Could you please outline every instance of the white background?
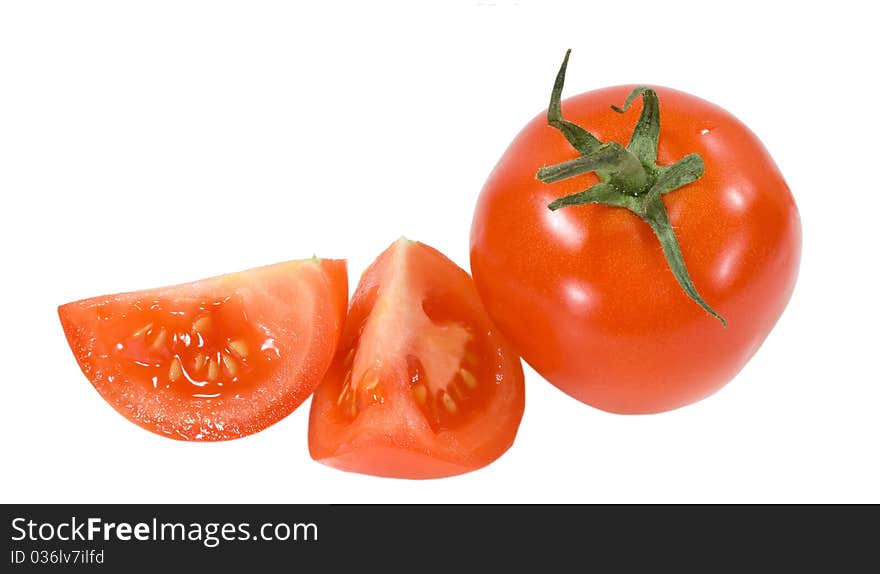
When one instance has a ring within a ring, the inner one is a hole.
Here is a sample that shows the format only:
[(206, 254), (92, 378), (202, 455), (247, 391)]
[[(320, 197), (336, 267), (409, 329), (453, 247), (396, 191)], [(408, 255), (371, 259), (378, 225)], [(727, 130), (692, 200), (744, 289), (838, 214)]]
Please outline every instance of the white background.
[[(738, 2), (725, 8), (704, 2), (555, 2), (488, 0), (463, 2), (4, 2), (0, 7), (0, 244), (2, 248), (0, 422), (3, 502), (880, 502), (877, 303), (878, 126), (875, 19), (858, 3), (837, 2), (828, 10), (804, 4)], [(803, 265), (794, 297), (777, 327), (745, 370), (721, 392), (695, 405), (657, 416), (622, 416), (603, 413), (568, 398), (527, 368), (527, 407), (517, 441), (508, 453), (484, 470), (440, 481), (400, 481), (343, 473), (311, 461), (306, 444), (308, 405), (259, 435), (221, 444), (186, 444), (147, 433), (114, 413), (79, 372), (57, 320), (56, 305), (89, 296), (175, 283), (313, 254), (349, 259), (351, 284), (378, 253), (401, 234), (434, 245), (467, 269), (471, 213), (484, 180), (517, 130), (545, 108), (557, 66), (568, 47), (574, 48), (565, 95), (619, 83), (656, 83), (688, 91), (731, 110), (760, 136), (783, 171), (800, 207), (804, 231)]]

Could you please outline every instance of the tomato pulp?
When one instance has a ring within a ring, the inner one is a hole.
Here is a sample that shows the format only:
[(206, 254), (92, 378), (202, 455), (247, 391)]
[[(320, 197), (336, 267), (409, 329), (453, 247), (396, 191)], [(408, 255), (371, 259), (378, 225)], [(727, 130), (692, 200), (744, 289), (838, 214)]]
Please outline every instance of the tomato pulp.
[[(795, 284), (801, 249), (801, 228), (796, 204), (777, 166), (756, 136), (728, 112), (697, 97), (667, 88), (654, 87), (659, 100), (660, 124), (657, 164), (665, 167), (694, 152), (701, 155), (706, 169), (700, 178), (661, 197), (691, 277), (703, 298), (729, 323), (726, 328), (685, 294), (673, 275), (655, 234), (645, 222), (627, 209), (602, 205), (572, 205), (553, 211), (547, 206), (564, 195), (579, 193), (600, 181), (593, 172), (548, 185), (535, 178), (539, 169), (577, 158), (578, 153), (542, 113), (523, 128), (503, 154), (480, 194), (471, 229), (471, 266), (476, 285), (492, 319), (526, 361), (555, 386), (579, 400), (604, 410), (622, 413), (650, 413), (677, 408), (708, 396), (728, 382), (758, 349), (785, 308)], [(635, 86), (619, 86), (585, 93), (561, 102), (563, 116), (603, 141), (627, 145), (643, 106), (639, 100), (623, 115), (610, 108), (622, 104)]]
[(423, 244), (401, 239), (379, 256), (362, 277), (352, 301), (337, 356), (313, 398), (309, 428), (309, 445), (313, 459), (344, 470), (391, 477), (430, 478), (458, 474), (486, 465), (506, 451), (513, 442), (524, 408), (523, 374), (518, 356), (513, 354), (492, 325), (481, 304), (470, 276), (439, 252)]
[(59, 315), (66, 335), (80, 367), (105, 400), (124, 416), (146, 429), (175, 439), (212, 441), (235, 438), (257, 432), (289, 414), (310, 395), (330, 363), (343, 324), (347, 295), (345, 261), (315, 259), (283, 263), (170, 287), (97, 297), (60, 306)]

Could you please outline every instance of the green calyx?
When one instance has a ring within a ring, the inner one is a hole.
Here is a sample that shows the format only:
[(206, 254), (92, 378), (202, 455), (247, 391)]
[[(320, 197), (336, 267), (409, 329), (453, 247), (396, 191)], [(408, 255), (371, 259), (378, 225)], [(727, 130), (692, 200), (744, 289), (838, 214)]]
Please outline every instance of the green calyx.
[(626, 148), (616, 142), (603, 143), (585, 129), (562, 118), (561, 97), (570, 51), (568, 50), (556, 78), (547, 115), (548, 124), (561, 132), (567, 140), (580, 154), (579, 158), (539, 169), (535, 177), (544, 183), (552, 183), (594, 171), (602, 181), (586, 190), (559, 198), (547, 205), (551, 211), (569, 206), (587, 204), (597, 204), (628, 209), (648, 224), (658, 238), (670, 269), (681, 287), (689, 297), (726, 327), (727, 321), (711, 308), (699, 294), (687, 271), (678, 241), (671, 225), (661, 196), (676, 190), (700, 178), (706, 169), (702, 159), (697, 153), (690, 154), (669, 166), (660, 166), (656, 163), (660, 124), (659, 98), (653, 89), (639, 86), (629, 94), (622, 107), (611, 106), (617, 113), (625, 113), (637, 98), (642, 97), (643, 105), (638, 122)]

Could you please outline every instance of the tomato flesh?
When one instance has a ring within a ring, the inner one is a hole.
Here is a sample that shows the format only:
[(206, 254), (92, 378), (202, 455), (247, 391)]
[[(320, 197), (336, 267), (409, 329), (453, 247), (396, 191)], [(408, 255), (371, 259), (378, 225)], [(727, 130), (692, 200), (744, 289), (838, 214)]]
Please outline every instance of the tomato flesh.
[[(182, 397), (203, 398), (217, 398), (251, 391), (254, 385), (268, 378), (281, 359), (280, 343), (268, 327), (249, 324), (241, 296), (230, 295), (222, 299), (210, 299), (184, 304), (167, 299), (138, 299), (127, 303), (110, 302), (99, 307), (98, 339), (112, 342), (107, 357), (123, 365), (130, 381), (156, 389), (161, 386)], [(141, 325), (134, 331), (129, 330), (132, 324)]]
[(309, 441), (312, 458), (344, 470), (392, 477), (429, 478), (458, 474), (486, 465), (507, 450), (512, 443), (522, 416), (524, 401), (523, 377), (520, 362), (495, 330), (482, 307), (469, 275), (434, 249), (419, 243), (401, 239), (384, 252), (364, 274), (354, 296), (336, 359), (315, 394), (310, 417)]
[(275, 265), (171, 287), (93, 298), (60, 306), (59, 314), (69, 342), (83, 372), (111, 405), (132, 421), (158, 434), (184, 440), (223, 440), (255, 433), (290, 413), (311, 393), (331, 361), (344, 318), (347, 283), (344, 261), (310, 260)]

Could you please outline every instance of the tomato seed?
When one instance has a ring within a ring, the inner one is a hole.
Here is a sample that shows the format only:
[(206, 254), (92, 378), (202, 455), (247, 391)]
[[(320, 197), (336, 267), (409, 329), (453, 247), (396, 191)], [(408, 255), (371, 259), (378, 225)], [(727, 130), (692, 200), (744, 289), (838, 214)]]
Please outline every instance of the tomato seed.
[(343, 366), (347, 368), (351, 366), (352, 365), (355, 353), (355, 349), (353, 348), (348, 351), (348, 352), (343, 362)]
[(191, 333), (195, 334), (198, 333), (202, 333), (206, 331), (210, 328), (211, 324), (211, 320), (210, 316), (204, 315), (193, 322), (191, 329)]
[(245, 358), (248, 354), (249, 349), (245, 341), (241, 339), (235, 339), (228, 342), (228, 347), (233, 351), (241, 358)]
[(153, 325), (153, 323), (147, 323), (149, 324), (145, 325), (133, 333), (133, 337), (139, 337), (146, 334), (148, 332), (152, 329)]
[(171, 382), (175, 382), (180, 379), (183, 374), (182, 367), (178, 357), (175, 356), (172, 361), (169, 370), (168, 377)]
[(455, 400), (448, 393), (441, 391), (440, 396), (440, 400), (442, 405), (447, 412), (452, 415), (457, 414), (458, 410), (458, 406)]
[(163, 327), (154, 340), (151, 346), (154, 350), (160, 350), (165, 345), (167, 338), (167, 331)]
[(346, 383), (343, 388), (342, 391), (338, 397), (337, 402), (337, 406), (341, 406), (345, 401), (350, 390), (349, 383)]
[(412, 387), (412, 391), (414, 398), (418, 405), (423, 406), (427, 403), (427, 389), (424, 384), (418, 383)]
[(476, 377), (471, 372), (466, 369), (459, 369), (459, 374), (467, 388), (472, 390), (476, 388), (478, 384)]
[(223, 363), (227, 370), (230, 376), (236, 376), (239, 369), (238, 364), (231, 356), (227, 354), (223, 354), (222, 359)]
[(360, 385), (365, 392), (368, 392), (374, 389), (380, 382), (378, 377), (375, 371), (371, 371), (361, 379), (361, 383)]
[(218, 363), (210, 358), (208, 360), (208, 373), (207, 377), (209, 381), (215, 381), (219, 378), (220, 374), (220, 367)]

